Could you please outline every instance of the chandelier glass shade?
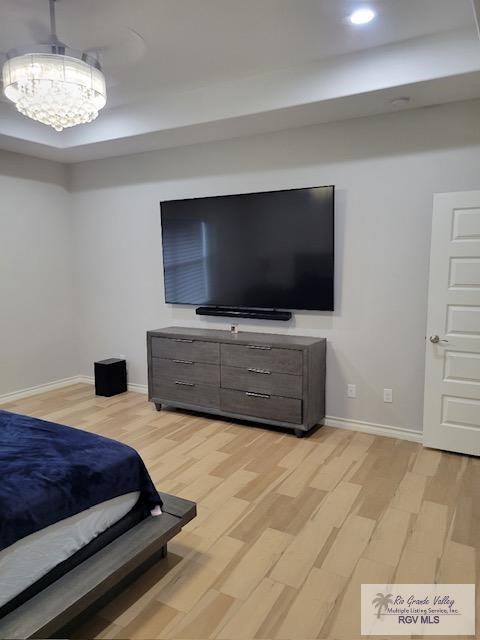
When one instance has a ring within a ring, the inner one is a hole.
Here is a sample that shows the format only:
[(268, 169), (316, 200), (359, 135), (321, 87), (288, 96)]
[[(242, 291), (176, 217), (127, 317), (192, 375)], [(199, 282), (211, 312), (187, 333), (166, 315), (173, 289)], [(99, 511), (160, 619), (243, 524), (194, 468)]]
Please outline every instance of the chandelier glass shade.
[(2, 73), (5, 97), (14, 102), (19, 112), (32, 119), (53, 127), (57, 131), (94, 120), (106, 103), (106, 94), (105, 77), (99, 68), (81, 59), (56, 53), (30, 53), (9, 58), (4, 64)]

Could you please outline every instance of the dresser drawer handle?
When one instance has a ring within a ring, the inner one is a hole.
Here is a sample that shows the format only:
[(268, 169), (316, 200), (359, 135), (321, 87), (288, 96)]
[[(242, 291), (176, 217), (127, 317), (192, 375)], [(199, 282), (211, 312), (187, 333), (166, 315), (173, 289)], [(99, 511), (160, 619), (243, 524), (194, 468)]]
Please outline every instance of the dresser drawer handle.
[(174, 339), (175, 342), (189, 343), (193, 343), (195, 341), (192, 339)]
[(247, 348), (251, 349), (264, 350), (270, 350), (273, 348), (269, 346), (257, 345), (247, 345)]
[(271, 373), (271, 371), (262, 369), (254, 368), (248, 368), (248, 371), (254, 373), (268, 375), (272, 374)]
[(190, 387), (194, 387), (196, 385), (193, 383), (186, 382), (180, 381), (175, 381), (176, 386), (177, 385)]
[(246, 392), (247, 397), (248, 396), (261, 398), (268, 399), (270, 398), (270, 395), (266, 394), (257, 393), (253, 392)]
[(172, 362), (179, 364), (184, 364), (193, 365), (194, 363), (195, 362), (188, 360), (184, 360), (176, 359)]

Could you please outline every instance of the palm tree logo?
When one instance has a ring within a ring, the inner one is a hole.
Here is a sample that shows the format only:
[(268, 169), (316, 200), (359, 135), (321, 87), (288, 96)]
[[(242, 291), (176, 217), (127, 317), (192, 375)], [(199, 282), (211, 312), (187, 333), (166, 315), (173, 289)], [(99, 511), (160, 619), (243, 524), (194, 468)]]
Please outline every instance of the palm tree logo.
[(389, 605), (392, 604), (392, 600), (393, 594), (389, 594), (377, 593), (377, 597), (373, 599), (372, 604), (378, 609), (377, 614), (377, 618), (380, 618), (382, 608), (386, 610)]

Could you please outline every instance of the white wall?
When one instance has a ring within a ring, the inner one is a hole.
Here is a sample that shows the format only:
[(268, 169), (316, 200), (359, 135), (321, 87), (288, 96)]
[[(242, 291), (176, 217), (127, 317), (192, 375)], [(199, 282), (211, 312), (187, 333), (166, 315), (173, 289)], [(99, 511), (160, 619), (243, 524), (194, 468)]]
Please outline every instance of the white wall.
[[(242, 322), (240, 328), (323, 336), (328, 338), (327, 415), (421, 430), (423, 398), (424, 345), (432, 196), (435, 192), (480, 188), (480, 102), (473, 101), (227, 141), (72, 165), (69, 184), (72, 191), (81, 330), (80, 373), (91, 374), (94, 359), (122, 354), (128, 358), (130, 382), (146, 383), (145, 330), (174, 324), (225, 328), (229, 321), (201, 319), (194, 315), (194, 308), (164, 305), (160, 237), (159, 200), (328, 184), (336, 184), (336, 309), (334, 313), (296, 313), (293, 323)], [(346, 399), (346, 382), (357, 384), (358, 399)], [(393, 388), (394, 404), (383, 404), (383, 387)]]
[(66, 188), (66, 168), (61, 165), (16, 154), (0, 151), (0, 395), (72, 376), (77, 373), (76, 342), (74, 331), (72, 242), (69, 208), (70, 196)]
[[(423, 400), (424, 342), (432, 193), (436, 192), (480, 188), (480, 102), (474, 101), (246, 138), (73, 165), (68, 172), (70, 192), (66, 190), (66, 168), (60, 165), (0, 151), (0, 394), (79, 374), (91, 375), (93, 360), (112, 355), (127, 356), (130, 382), (146, 383), (145, 330), (170, 325), (226, 327), (229, 320), (198, 319), (193, 308), (164, 305), (158, 201), (165, 199), (328, 184), (337, 186), (336, 239), (336, 311), (332, 313), (298, 312), (291, 324), (241, 321), (241, 328), (324, 336), (329, 340), (328, 361), (327, 411), (328, 415), (420, 430)], [(357, 383), (358, 399), (345, 398), (346, 382)], [(394, 404), (383, 404), (382, 388), (394, 389)]]

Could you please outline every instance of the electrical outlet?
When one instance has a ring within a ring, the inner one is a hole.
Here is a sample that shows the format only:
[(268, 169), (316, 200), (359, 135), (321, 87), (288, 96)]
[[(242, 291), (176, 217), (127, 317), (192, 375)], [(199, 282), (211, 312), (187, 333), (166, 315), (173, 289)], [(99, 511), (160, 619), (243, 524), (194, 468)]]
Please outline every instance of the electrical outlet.
[(347, 387), (347, 397), (352, 398), (356, 398), (356, 385), (354, 384), (348, 384)]
[(385, 403), (392, 403), (393, 401), (393, 390), (391, 389), (385, 388), (383, 391), (383, 399)]

